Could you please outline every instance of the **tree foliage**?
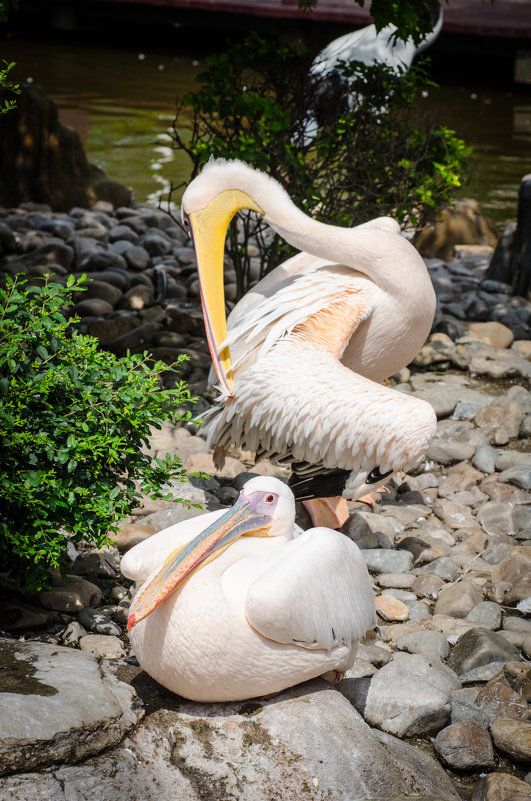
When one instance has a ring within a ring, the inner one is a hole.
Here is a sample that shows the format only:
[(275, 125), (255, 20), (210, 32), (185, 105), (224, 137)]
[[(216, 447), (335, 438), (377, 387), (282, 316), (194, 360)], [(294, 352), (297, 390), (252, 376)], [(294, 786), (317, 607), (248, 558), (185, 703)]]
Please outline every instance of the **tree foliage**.
[(11, 571), (33, 589), (46, 585), (48, 568), (66, 569), (68, 542), (84, 539), (102, 546), (124, 516), (137, 504), (141, 492), (164, 498), (162, 488), (171, 478), (183, 480), (185, 476), (179, 457), (152, 460), (145, 450), (152, 427), (160, 429), (169, 409), (191, 399), (185, 384), (180, 381), (173, 390), (159, 391), (159, 375), (169, 367), (160, 361), (148, 368), (140, 354), (120, 358), (99, 350), (97, 340), (72, 330), (62, 310), (71, 303), (70, 292), (81, 288), (82, 280), (69, 276), (66, 287), (46, 281), (35, 286), (8, 277), (6, 289), (0, 289), (0, 571)]
[[(422, 119), (416, 106), (420, 91), (433, 88), (425, 72), (419, 67), (396, 74), (386, 65), (343, 61), (334, 75), (309, 79), (310, 58), (306, 53), (251, 34), (243, 43), (233, 44), (226, 52), (207, 58), (207, 70), (197, 77), (200, 87), (180, 101), (173, 129), (175, 147), (188, 154), (191, 161), (191, 179), (211, 156), (240, 159), (275, 177), (287, 190), (296, 205), (318, 220), (347, 227), (389, 213), (403, 224), (416, 224), (449, 200), (464, 180), (469, 150), (447, 127)], [(251, 281), (265, 274), (289, 254), (289, 248), (250, 212), (229, 229), (228, 250), (237, 274), (239, 297), (248, 289)], [(260, 252), (260, 276), (252, 275), (248, 246), (251, 237), (255, 240)]]

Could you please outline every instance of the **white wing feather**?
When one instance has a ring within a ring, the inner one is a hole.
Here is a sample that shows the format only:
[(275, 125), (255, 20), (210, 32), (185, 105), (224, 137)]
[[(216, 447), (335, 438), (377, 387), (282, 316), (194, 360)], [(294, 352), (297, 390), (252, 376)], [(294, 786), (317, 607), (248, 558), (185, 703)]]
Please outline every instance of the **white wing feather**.
[(360, 549), (344, 535), (326, 528), (316, 528), (303, 533), (269, 558), (267, 569), (249, 586), (245, 609), (248, 623), (265, 637), (279, 643), (295, 643), (305, 648), (329, 650), (342, 644), (348, 645), (362, 638), (367, 630), (376, 624), (374, 597), (371, 583)]

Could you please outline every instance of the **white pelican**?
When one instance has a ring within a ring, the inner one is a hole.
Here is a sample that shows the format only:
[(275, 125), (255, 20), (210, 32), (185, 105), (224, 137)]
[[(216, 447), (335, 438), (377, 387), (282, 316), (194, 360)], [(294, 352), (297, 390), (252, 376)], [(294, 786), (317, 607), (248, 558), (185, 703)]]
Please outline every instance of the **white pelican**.
[(415, 44), (411, 36), (404, 41), (396, 36), (397, 28), (392, 24), (385, 25), (379, 32), (373, 24), (344, 35), (330, 42), (315, 58), (310, 71), (311, 75), (318, 76), (324, 76), (335, 70), (341, 74), (340, 62), (354, 60), (359, 61), (367, 65), (378, 63), (388, 64), (396, 74), (409, 69), (415, 57), (430, 46), (437, 38), (442, 30), (443, 20), (443, 11), (439, 8), (433, 29), (425, 35), (419, 43)]
[[(376, 383), (410, 363), (429, 334), (435, 308), (435, 295), (424, 261), (391, 218), (382, 217), (353, 228), (342, 228), (315, 221), (297, 208), (277, 181), (241, 162), (214, 160), (190, 183), (182, 199), (183, 222), (193, 237), (196, 249), (206, 330), (214, 366), (221, 386), (221, 397), (206, 426), (208, 446), (236, 446), (293, 463), (294, 473), (307, 477), (324, 469), (339, 469), (339, 484), (318, 487), (306, 481), (301, 488), (307, 497), (342, 493), (346, 499), (356, 499), (377, 488), (393, 470), (410, 469), (418, 463), (434, 436), (437, 421), (432, 407), (424, 401)], [(223, 255), (225, 232), (231, 217), (243, 207), (261, 213), (272, 228), (301, 252), (268, 274), (234, 308), (226, 325), (224, 308)]]
[(132, 602), (128, 624), (131, 643), (140, 665), (163, 686), (180, 695), (196, 701), (235, 701), (275, 692), (320, 675), (334, 681), (353, 663), (358, 640), (375, 624), (375, 607), (371, 584), (362, 555), (356, 545), (341, 533), (316, 527), (303, 533), (295, 524), (294, 494), (278, 479), (259, 476), (246, 483), (236, 504), (230, 510), (213, 512), (180, 523), (162, 531), (131, 549), (121, 561), (122, 573), (135, 580), (147, 579)]

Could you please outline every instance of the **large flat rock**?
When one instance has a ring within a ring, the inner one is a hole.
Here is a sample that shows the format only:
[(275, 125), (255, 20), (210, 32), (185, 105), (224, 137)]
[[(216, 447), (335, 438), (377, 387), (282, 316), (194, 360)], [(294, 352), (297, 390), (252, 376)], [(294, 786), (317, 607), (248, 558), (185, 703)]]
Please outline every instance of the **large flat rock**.
[(118, 743), (143, 715), (132, 687), (116, 679), (105, 662), (100, 663), (92, 654), (64, 647), (35, 642), (25, 642), (3, 639), (0, 643), (1, 688), (0, 697), (0, 775), (22, 770), (29, 770), (59, 762), (77, 762)]
[(435, 760), (415, 759), (416, 749), (403, 745), (410, 750), (407, 767), (400, 767), (395, 748), (389, 749), (375, 735), (346, 699), (336, 690), (318, 680), (287, 691), (273, 698), (236, 704), (194, 704), (152, 688), (148, 706), (155, 709), (120, 746), (81, 765), (65, 766), (41, 774), (29, 773), (8, 777), (0, 783), (0, 801), (23, 800), (38, 797), (40, 801), (62, 801), (96, 798), (100, 801), (129, 801), (134, 798), (150, 801), (295, 801), (302, 798), (333, 801), (351, 798), (389, 798), (418, 792), (449, 801), (457, 801), (458, 797)]

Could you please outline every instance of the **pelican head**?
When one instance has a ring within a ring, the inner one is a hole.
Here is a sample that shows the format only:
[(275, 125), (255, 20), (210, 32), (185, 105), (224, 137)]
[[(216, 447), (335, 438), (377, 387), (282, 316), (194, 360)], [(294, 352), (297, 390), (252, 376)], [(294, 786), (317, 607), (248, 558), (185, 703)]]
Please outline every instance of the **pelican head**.
[(293, 525), (295, 514), (293, 492), (277, 478), (259, 476), (247, 482), (242, 489), (236, 503), (220, 517), (187, 544), (172, 551), (166, 559), (161, 569), (155, 573), (136, 597), (130, 609), (128, 621), (128, 629), (146, 617), (196, 571), (220, 554), (241, 536), (273, 537), (285, 533), (287, 520)]

